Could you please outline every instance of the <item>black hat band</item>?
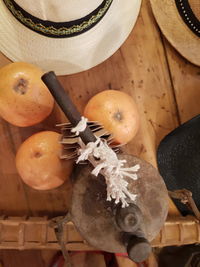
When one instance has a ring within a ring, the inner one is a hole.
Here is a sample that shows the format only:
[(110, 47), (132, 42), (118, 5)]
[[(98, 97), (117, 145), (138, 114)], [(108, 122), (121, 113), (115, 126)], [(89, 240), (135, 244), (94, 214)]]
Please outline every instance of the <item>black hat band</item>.
[(181, 17), (186, 24), (190, 29), (194, 33), (199, 37), (200, 37), (200, 22), (196, 16), (195, 15), (191, 8), (189, 3), (188, 0), (175, 0), (177, 8)]
[(13, 0), (3, 0), (6, 6), (16, 19), (24, 25), (30, 29), (40, 34), (50, 37), (59, 38), (63, 38), (76, 36), (82, 33), (87, 31), (96, 25), (104, 16), (107, 12), (113, 1), (114, 0), (104, 0), (94, 11), (87, 15), (77, 20), (66, 22), (54, 22), (46, 20), (42, 20), (34, 16), (27, 12), (23, 9)]

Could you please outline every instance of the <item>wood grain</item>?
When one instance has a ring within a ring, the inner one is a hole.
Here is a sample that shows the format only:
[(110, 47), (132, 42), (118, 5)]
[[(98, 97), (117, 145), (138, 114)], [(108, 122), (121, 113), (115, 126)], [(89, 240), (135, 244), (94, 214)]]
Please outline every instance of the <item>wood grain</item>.
[[(60, 264), (63, 263), (63, 260), (60, 252), (51, 250), (45, 250), (41, 251), (35, 250), (22, 251), (10, 250), (1, 250), (0, 253), (0, 267), (53, 267), (53, 263), (54, 265), (59, 259), (60, 265), (58, 266), (62, 266), (64, 267), (65, 266)], [(77, 267), (106, 267), (105, 261), (104, 259), (104, 255), (99, 253), (90, 253), (81, 252), (77, 253), (72, 253), (70, 257), (72, 265), (72, 266)]]
[[(88, 71), (66, 77), (60, 77), (60, 80), (81, 112), (89, 99), (94, 95), (99, 92), (106, 89), (114, 89), (123, 91), (129, 93), (136, 102), (139, 110), (141, 120), (139, 133), (127, 146), (124, 150), (128, 153), (135, 154), (156, 166), (156, 148), (162, 138), (178, 125), (176, 106), (174, 100), (173, 90), (168, 69), (168, 65), (160, 36), (160, 33), (154, 21), (148, 1), (143, 1), (141, 12), (135, 28), (128, 39), (120, 49), (108, 60), (102, 64)], [(170, 200), (170, 210), (171, 214), (178, 214), (177, 210)]]
[[(139, 134), (124, 148), (125, 152), (137, 155), (156, 166), (156, 148), (163, 137), (180, 124), (200, 113), (199, 101), (200, 97), (200, 68), (191, 64), (181, 57), (169, 44), (162, 36), (154, 20), (148, 0), (143, 0), (141, 11), (136, 25), (130, 36), (121, 48), (109, 59), (93, 69), (74, 75), (58, 77), (81, 113), (88, 100), (97, 93), (106, 89), (114, 89), (124, 91), (131, 95), (137, 104), (141, 120)], [(23, 184), (16, 171), (15, 164), (15, 155), (18, 148), (25, 139), (34, 133), (43, 130), (55, 130), (55, 123), (67, 121), (56, 104), (54, 111), (44, 122), (33, 127), (25, 128), (19, 128), (11, 125), (0, 119), (0, 136), (1, 140), (0, 153), (0, 213), (10, 215), (54, 216), (65, 213), (69, 205), (71, 190), (71, 185), (67, 183), (56, 190), (41, 192), (32, 189)], [(41, 266), (48, 266), (56, 251), (33, 251), (19, 252), (13, 251), (0, 251), (0, 261), (6, 262), (6, 267)], [(119, 267), (133, 267), (134, 263), (127, 259), (121, 257), (117, 259)], [(174, 216), (179, 213), (170, 199), (170, 215)], [(0, 54), (0, 68), (10, 61)], [(104, 267), (105, 263), (101, 257), (99, 266)], [(83, 262), (87, 262), (86, 257)]]
[(83, 253), (76, 253), (71, 255), (71, 262), (73, 266), (84, 267), (106, 267), (106, 265), (103, 254), (95, 253), (87, 253), (81, 252)]
[(3, 265), (0, 267), (50, 267), (54, 256), (57, 254), (57, 251), (38, 251), (34, 250), (26, 251), (8, 250), (10, 251), (5, 250), (1, 250), (0, 253), (0, 263)]
[[(155, 166), (156, 162), (155, 154), (157, 146), (161, 138), (174, 128), (177, 124), (177, 120), (171, 84), (164, 52), (159, 33), (153, 20), (148, 1), (143, 1), (141, 13), (136, 26), (132, 33), (121, 49), (116, 52), (110, 59), (96, 67), (88, 71), (73, 75), (60, 77), (60, 80), (79, 109), (81, 113), (90, 97), (103, 90), (111, 88), (129, 93), (135, 100), (138, 106), (141, 119), (140, 130), (137, 136), (125, 149), (126, 152), (137, 155), (142, 158), (150, 162)], [(70, 185), (66, 184), (58, 189), (50, 191), (42, 192), (34, 190), (24, 185), (17, 174), (14, 165), (15, 154), (21, 142), (34, 133), (43, 130), (55, 130), (55, 124), (67, 120), (56, 105), (50, 117), (42, 123), (33, 127), (25, 128), (19, 128), (8, 124), (2, 120), (0, 133), (4, 140), (4, 147), (1, 147), (1, 155), (3, 164), (1, 166), (1, 179), (0, 184), (4, 190), (0, 205), (2, 210), (7, 211), (8, 215), (21, 215), (26, 212), (29, 215), (39, 216), (48, 215), (52, 216), (66, 212), (69, 203), (70, 191)], [(6, 60), (1, 55), (1, 62), (6, 63)], [(16, 191), (17, 187), (20, 194), (11, 193)]]
[[(133, 262), (129, 259), (125, 257), (117, 256), (116, 258), (118, 266), (119, 267), (138, 267), (138, 265), (137, 264)], [(145, 265), (142, 266), (154, 267), (158, 267), (158, 264), (156, 259), (153, 253), (152, 253), (147, 261), (145, 261)]]
[[(138, 135), (123, 149), (128, 153), (134, 154), (148, 161), (156, 167), (156, 149), (161, 139), (178, 125), (180, 116), (181, 123), (186, 120), (199, 113), (198, 97), (200, 96), (200, 91), (199, 84), (200, 74), (199, 69), (189, 64), (178, 55), (169, 45), (165, 43), (166, 51), (165, 51), (160, 33), (152, 15), (148, 0), (143, 0), (142, 8), (136, 26), (130, 36), (121, 48), (108, 60), (96, 67), (88, 71), (73, 75), (58, 77), (77, 106), (80, 112), (82, 112), (87, 102), (92, 96), (101, 91), (107, 89), (114, 89), (123, 91), (129, 93), (133, 98), (136, 101), (141, 118), (140, 129)], [(19, 128), (8, 124), (2, 120), (0, 122), (0, 134), (1, 138), (0, 155), (0, 190), (1, 194), (0, 203), (0, 212), (9, 215), (25, 215), (44, 216), (42, 215), (54, 216), (65, 213), (69, 205), (71, 186), (67, 183), (61, 187), (55, 190), (44, 192), (40, 192), (32, 189), (23, 184), (16, 171), (15, 164), (15, 154), (20, 144), (28, 137), (37, 131), (46, 130), (55, 130), (55, 123), (67, 121), (59, 108), (55, 105), (54, 111), (44, 122), (33, 127), (25, 128)], [(44, 256), (38, 251), (23, 255), (23, 261), (34, 259), (34, 264), (29, 266), (44, 266)], [(4, 259), (8, 257), (11, 263), (5, 266), (24, 266), (19, 263), (19, 265), (9, 265), (15, 263), (14, 258), (21, 254), (16, 252), (9, 252), (1, 251), (0, 258)], [(178, 213), (174, 205), (170, 202), (170, 214), (174, 215)], [(7, 64), (8, 60), (2, 55), (0, 55), (0, 66)], [(127, 259), (123, 264), (123, 267), (131, 266)], [(177, 114), (177, 105), (179, 110), (179, 117)]]
[(192, 64), (179, 55), (174, 48), (170, 45), (166, 39), (164, 39), (164, 42), (166, 49), (167, 58), (169, 63), (170, 71), (173, 83), (175, 97), (179, 113), (180, 123), (183, 123), (200, 113), (200, 107), (199, 103), (200, 95), (200, 68)]

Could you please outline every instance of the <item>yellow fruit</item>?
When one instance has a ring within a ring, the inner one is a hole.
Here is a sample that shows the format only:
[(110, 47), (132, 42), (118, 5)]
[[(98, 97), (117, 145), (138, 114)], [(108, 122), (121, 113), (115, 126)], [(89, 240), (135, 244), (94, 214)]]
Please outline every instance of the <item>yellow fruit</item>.
[(47, 88), (44, 84), (41, 79), (43, 72), (37, 67), (31, 64), (26, 63), (22, 62), (15, 62), (5, 66), (0, 69), (0, 116), (11, 124), (22, 127), (29, 126), (36, 124), (44, 120), (51, 112), (54, 104), (54, 100)]
[(62, 150), (62, 146), (59, 142), (60, 134), (52, 131), (44, 131), (35, 134), (28, 138), (20, 147), (17, 153), (16, 158), (16, 166), (19, 174), (24, 182), (31, 187), (35, 189), (42, 190), (46, 190), (55, 188), (63, 184), (67, 180), (68, 180), (72, 170), (73, 165), (72, 161), (61, 160), (59, 157)]
[(137, 108), (135, 103), (133, 99), (127, 94), (123, 92), (114, 90), (105, 90), (91, 98), (87, 104), (84, 111), (84, 116), (88, 118), (89, 120), (93, 121), (97, 121), (101, 123), (107, 131), (113, 134), (115, 143), (124, 144), (128, 143), (136, 134), (138, 130), (139, 126), (139, 116)]

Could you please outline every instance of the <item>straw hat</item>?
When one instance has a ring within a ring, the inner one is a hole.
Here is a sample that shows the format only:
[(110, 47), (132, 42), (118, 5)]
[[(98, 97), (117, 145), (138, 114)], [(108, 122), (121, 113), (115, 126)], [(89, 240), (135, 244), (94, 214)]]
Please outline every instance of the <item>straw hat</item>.
[(159, 26), (162, 32), (168, 40), (179, 52), (183, 56), (188, 60), (193, 63), (200, 66), (200, 0), (150, 0), (153, 12)]
[(136, 21), (141, 4), (141, 0), (64, 0), (0, 0), (0, 51), (13, 61), (24, 61), (36, 64), (46, 71), (53, 70), (58, 74), (67, 74), (76, 73), (90, 68), (102, 62), (112, 55), (122, 44), (126, 39), (130, 33)]
[[(192, 192), (196, 205), (200, 210), (200, 115), (197, 116), (178, 127), (166, 136), (161, 142), (158, 148), (157, 153), (157, 157), (158, 167), (159, 171), (165, 182), (168, 190), (175, 190), (186, 189)], [(184, 216), (188, 212), (188, 208), (183, 204), (175, 200), (175, 203)]]

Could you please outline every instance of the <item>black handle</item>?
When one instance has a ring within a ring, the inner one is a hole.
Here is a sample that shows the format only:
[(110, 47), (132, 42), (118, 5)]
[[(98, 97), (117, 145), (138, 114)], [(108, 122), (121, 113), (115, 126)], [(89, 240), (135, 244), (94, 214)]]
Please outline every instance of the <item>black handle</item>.
[(152, 251), (151, 245), (149, 244), (148, 240), (142, 237), (140, 237), (132, 235), (129, 240), (127, 248), (127, 250), (129, 258), (135, 262), (140, 263), (148, 259), (149, 256)]
[(137, 206), (133, 203), (128, 206), (129, 207), (123, 208), (119, 205), (116, 210), (116, 214), (115, 216), (116, 222), (118, 226), (124, 233), (124, 243), (127, 248), (127, 251), (129, 258), (135, 262), (142, 262), (147, 259), (151, 251), (151, 247), (142, 230), (141, 231), (142, 223), (142, 215), (141, 211), (138, 206)]
[[(50, 71), (51, 72), (46, 73), (41, 77), (43, 81), (53, 96), (55, 100), (71, 123), (74, 127), (78, 124), (81, 119), (81, 116), (79, 112), (64, 89), (61, 84), (58, 80), (54, 72)], [(86, 144), (90, 142), (95, 142), (96, 138), (88, 126), (87, 126), (85, 130), (85, 131), (80, 133), (80, 136), (83, 142)]]

